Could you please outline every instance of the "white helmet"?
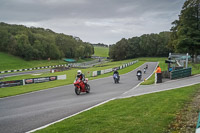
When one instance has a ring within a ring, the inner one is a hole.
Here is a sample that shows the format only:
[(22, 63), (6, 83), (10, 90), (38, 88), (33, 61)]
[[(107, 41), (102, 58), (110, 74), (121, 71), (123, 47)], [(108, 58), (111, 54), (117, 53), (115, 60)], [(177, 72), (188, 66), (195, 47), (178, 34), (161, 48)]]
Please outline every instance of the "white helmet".
[(81, 75), (82, 74), (81, 70), (78, 70), (77, 73), (77, 75)]

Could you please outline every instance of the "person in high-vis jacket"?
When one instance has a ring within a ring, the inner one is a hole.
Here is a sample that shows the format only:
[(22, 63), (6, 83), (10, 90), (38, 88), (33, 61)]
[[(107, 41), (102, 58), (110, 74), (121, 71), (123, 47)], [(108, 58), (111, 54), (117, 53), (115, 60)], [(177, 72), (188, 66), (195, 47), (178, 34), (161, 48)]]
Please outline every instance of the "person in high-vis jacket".
[(159, 65), (158, 64), (156, 71), (156, 73), (161, 73), (161, 69)]
[(155, 72), (156, 74), (156, 83), (162, 83), (162, 74), (160, 66), (157, 66), (157, 68)]

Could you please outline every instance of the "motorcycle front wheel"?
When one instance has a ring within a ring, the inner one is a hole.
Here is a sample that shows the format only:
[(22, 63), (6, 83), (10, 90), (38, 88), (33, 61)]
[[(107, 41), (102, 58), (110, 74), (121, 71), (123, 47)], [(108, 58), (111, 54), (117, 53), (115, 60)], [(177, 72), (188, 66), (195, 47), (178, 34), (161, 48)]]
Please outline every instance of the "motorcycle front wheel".
[(75, 93), (78, 95), (80, 95), (81, 91), (80, 88), (76, 87), (75, 88)]
[(86, 93), (90, 93), (90, 85), (88, 83), (86, 87), (88, 87), (86, 89)]

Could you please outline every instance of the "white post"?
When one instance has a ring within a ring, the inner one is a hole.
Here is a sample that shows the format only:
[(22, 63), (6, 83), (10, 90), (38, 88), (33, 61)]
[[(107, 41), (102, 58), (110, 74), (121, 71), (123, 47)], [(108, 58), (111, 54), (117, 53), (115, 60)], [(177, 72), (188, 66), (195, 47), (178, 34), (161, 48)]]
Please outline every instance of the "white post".
[(186, 55), (186, 68), (188, 68), (188, 52)]
[(157, 82), (157, 73), (155, 73), (155, 85)]

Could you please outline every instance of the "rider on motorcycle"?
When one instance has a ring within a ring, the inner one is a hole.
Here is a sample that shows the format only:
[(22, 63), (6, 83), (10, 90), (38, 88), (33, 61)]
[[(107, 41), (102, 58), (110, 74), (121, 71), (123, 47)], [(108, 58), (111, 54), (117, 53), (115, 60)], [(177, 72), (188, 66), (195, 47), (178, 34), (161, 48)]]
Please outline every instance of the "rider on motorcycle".
[(113, 79), (115, 74), (116, 74), (118, 78), (118, 83), (120, 79), (119, 73), (116, 68), (115, 70), (114, 68)]
[(139, 69), (137, 72), (137, 76), (140, 75), (142, 75), (142, 71)]
[(117, 74), (118, 78), (119, 77), (119, 73), (116, 68), (115, 70), (114, 68), (114, 72), (113, 75), (116, 74)]
[(85, 82), (85, 78), (84, 74), (82, 74), (81, 70), (78, 70), (77, 73), (76, 81), (79, 77), (81, 81), (82, 80), (85, 84), (84, 80)]

